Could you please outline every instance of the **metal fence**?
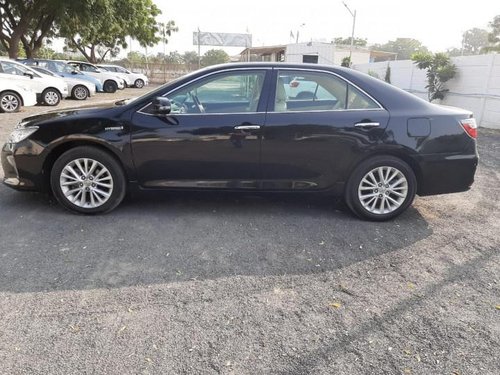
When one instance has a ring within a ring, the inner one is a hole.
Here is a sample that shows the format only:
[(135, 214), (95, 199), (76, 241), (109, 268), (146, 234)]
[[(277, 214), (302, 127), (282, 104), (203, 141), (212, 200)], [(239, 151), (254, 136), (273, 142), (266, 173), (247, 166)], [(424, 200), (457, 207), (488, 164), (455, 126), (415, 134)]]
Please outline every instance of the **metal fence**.
[(195, 70), (199, 68), (197, 64), (174, 64), (152, 63), (140, 63), (128, 62), (126, 63), (119, 64), (133, 72), (142, 73), (148, 77), (151, 83), (160, 84), (170, 81)]

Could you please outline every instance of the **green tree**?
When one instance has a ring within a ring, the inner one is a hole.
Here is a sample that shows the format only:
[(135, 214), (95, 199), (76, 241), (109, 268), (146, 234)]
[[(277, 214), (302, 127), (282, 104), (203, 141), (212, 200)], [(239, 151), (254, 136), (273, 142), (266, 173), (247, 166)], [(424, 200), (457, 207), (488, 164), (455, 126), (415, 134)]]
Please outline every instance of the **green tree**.
[(341, 66), (344, 67), (348, 67), (348, 69), (351, 65), (351, 58), (348, 56), (347, 56), (343, 58), (341, 62)]
[(500, 15), (496, 15), (493, 20), (489, 25), (491, 29), (491, 31), (488, 35), (488, 39), (489, 45), (483, 49), (485, 53), (486, 52), (500, 52)]
[(160, 39), (157, 35), (159, 31), (156, 18), (161, 12), (151, 0), (95, 0), (87, 1), (77, 14), (64, 18), (60, 23), (60, 36), (64, 37), (68, 46), (79, 51), (89, 62), (96, 63), (103, 61), (107, 54), (116, 55), (120, 48), (127, 48), (127, 38), (131, 37), (139, 41), (142, 46), (154, 46)]
[(413, 54), (418, 53), (429, 53), (427, 47), (423, 46), (421, 42), (415, 39), (409, 38), (398, 38), (393, 41), (389, 41), (384, 44), (375, 44), (370, 48), (373, 50), (377, 50), (397, 53), (397, 60), (403, 60), (410, 59)]
[[(334, 39), (334, 44), (339, 45), (350, 45), (351, 43), (351, 37), (344, 38), (340, 37), (338, 37)], [(354, 42), (353, 44), (354, 46), (365, 47), (367, 44), (367, 39), (359, 38), (354, 38)]]
[(209, 50), (202, 56), (201, 61), (201, 65), (205, 67), (207, 66), (219, 64), (224, 63), (226, 63), (230, 61), (230, 57), (229, 56), (224, 50), (220, 49), (212, 49), (210, 50)]
[(387, 66), (384, 79), (387, 83), (391, 84), (391, 68), (388, 62)]
[(55, 25), (64, 18), (76, 13), (87, 0), (74, 0), (70, 1), (62, 0), (0, 0), (0, 17), (2, 28), (0, 31), (0, 43), (7, 52), (10, 58), (19, 58), (20, 46), (24, 49), (28, 58), (32, 58), (43, 45), (44, 40), (55, 35)]
[(463, 37), (463, 55), (475, 55), (480, 54), (482, 49), (488, 45), (488, 31), (483, 29), (477, 28), (473, 28), (464, 32)]
[(198, 64), (198, 59), (199, 57), (197, 52), (193, 51), (187, 51), (182, 55), (182, 59), (185, 64), (193, 65)]
[(412, 56), (412, 59), (419, 69), (426, 70), (428, 97), (431, 102), (437, 99), (443, 99), (445, 95), (449, 90), (445, 88), (445, 83), (451, 79), (456, 75), (456, 66), (451, 61), (448, 55), (441, 53), (432, 54), (428, 53), (417, 53)]
[(127, 54), (127, 59), (129, 62), (136, 63), (142, 63), (146, 61), (145, 55), (139, 52), (136, 51), (132, 51)]

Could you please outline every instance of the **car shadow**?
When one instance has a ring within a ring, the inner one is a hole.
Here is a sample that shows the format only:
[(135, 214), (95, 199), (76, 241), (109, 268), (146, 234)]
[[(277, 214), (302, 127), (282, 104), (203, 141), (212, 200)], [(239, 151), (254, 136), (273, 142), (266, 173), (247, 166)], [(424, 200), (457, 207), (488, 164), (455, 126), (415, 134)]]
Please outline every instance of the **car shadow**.
[(380, 223), (362, 221), (352, 216), (342, 203), (326, 197), (303, 195), (247, 195), (224, 193), (160, 193), (140, 194), (128, 199), (116, 210), (106, 215), (92, 216), (78, 215), (65, 211), (51, 199), (41, 194), (16, 192), (2, 186), (0, 190), (0, 290), (11, 292), (27, 292), (107, 288), (221, 278), (240, 275), (254, 275), (258, 276), (319, 273), (338, 269), (360, 261), (403, 248), (432, 234), (432, 230), (418, 211), (412, 208), (393, 221)]

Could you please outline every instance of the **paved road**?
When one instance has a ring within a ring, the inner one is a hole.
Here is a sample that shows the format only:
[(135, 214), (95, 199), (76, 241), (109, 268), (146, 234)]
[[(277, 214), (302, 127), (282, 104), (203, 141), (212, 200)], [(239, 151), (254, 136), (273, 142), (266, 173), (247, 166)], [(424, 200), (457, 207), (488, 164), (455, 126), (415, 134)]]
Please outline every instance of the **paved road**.
[(413, 208), (393, 222), (379, 224), (359, 221), (351, 216), (339, 203), (318, 198), (217, 194), (160, 194), (135, 196), (109, 215), (89, 217), (70, 214), (43, 195), (16, 192), (0, 186), (0, 374), (34, 373), (53, 374), (94, 373), (119, 374), (309, 374), (399, 373), (418, 374), (500, 374), (498, 355), (500, 348), (500, 268), (500, 219), (500, 131), (483, 131), (480, 137), (481, 163), (474, 188), (467, 193), (417, 199)]

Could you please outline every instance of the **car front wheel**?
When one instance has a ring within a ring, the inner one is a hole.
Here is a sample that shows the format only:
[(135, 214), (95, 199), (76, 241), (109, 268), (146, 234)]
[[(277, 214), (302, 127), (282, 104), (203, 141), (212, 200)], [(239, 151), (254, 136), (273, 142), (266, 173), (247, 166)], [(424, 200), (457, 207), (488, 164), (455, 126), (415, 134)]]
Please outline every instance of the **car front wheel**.
[(377, 156), (363, 162), (355, 169), (350, 178), (346, 187), (345, 200), (350, 209), (358, 216), (365, 219), (376, 221), (383, 221), (391, 219), (397, 216), (407, 209), (413, 201), (416, 193), (417, 183), (415, 175), (410, 166), (402, 160), (391, 156)]
[(106, 93), (114, 93), (117, 91), (118, 87), (117, 83), (113, 81), (106, 81), (103, 88)]
[(0, 111), (8, 113), (17, 112), (20, 108), (22, 104), (21, 99), (16, 93), (12, 92), (5, 92), (0, 95)]
[(98, 148), (90, 146), (80, 146), (69, 150), (60, 156), (54, 164), (51, 173), (51, 187), (54, 194), (59, 203), (68, 209), (79, 213), (90, 214), (109, 212), (118, 206), (124, 198), (126, 190), (126, 181), (122, 168), (113, 156)]
[(78, 85), (74, 87), (72, 91), (72, 97), (77, 100), (84, 100), (88, 98), (89, 96), (89, 91), (86, 87), (81, 85)]
[(137, 79), (135, 82), (135, 87), (141, 89), (139, 88), (143, 88), (145, 83), (144, 82), (142, 79)]
[(45, 104), (49, 106), (55, 106), (59, 104), (61, 100), (61, 96), (59, 92), (57, 90), (49, 88), (49, 89), (44, 90), (42, 94), (42, 99)]

